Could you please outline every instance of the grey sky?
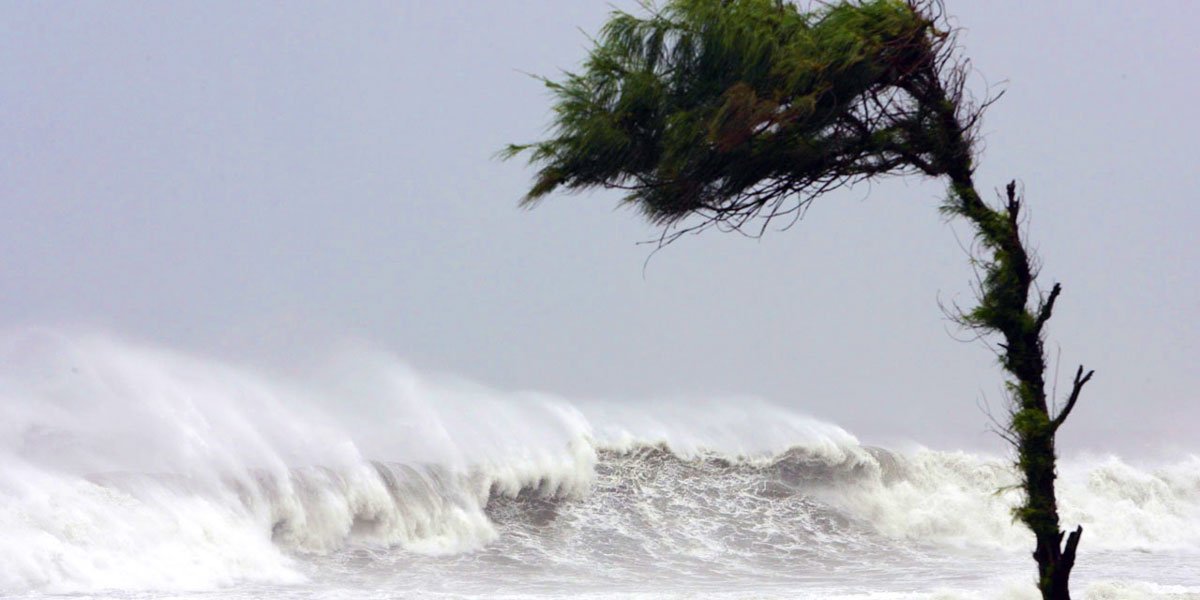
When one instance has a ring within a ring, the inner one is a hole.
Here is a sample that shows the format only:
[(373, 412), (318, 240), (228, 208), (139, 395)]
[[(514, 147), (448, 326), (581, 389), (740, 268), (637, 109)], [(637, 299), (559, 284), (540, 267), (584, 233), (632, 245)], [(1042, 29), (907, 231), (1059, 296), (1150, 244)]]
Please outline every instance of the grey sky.
[[(897, 180), (822, 200), (796, 228), (756, 241), (715, 232), (681, 241), (644, 264), (654, 232), (607, 194), (552, 198), (531, 213), (515, 207), (532, 173), (522, 164), (492, 158), (505, 143), (536, 139), (548, 121), (548, 94), (523, 72), (550, 75), (577, 64), (610, 7), (604, 1), (537, 2), (244, 3), (4, 3), (0, 15), (0, 328), (45, 325), (97, 328), (237, 360), (302, 360), (344, 339), (367, 339), (428, 370), (452, 373), (493, 386), (631, 402), (659, 396), (754, 394), (840, 424), (868, 441), (911, 439), (937, 446), (999, 447), (975, 401), (999, 401), (999, 375), (985, 347), (955, 342), (937, 302), (971, 302), (964, 230), (946, 224), (938, 214), (939, 184)], [(1024, 183), (1032, 216), (1032, 240), (1045, 262), (1044, 283), (1062, 279), (1065, 289), (1050, 335), (1062, 348), (1063, 380), (1080, 360), (1099, 371), (1060, 443), (1063, 447), (1132, 450), (1165, 441), (1196, 449), (1200, 283), (1196, 162), (1200, 4), (948, 2), (980, 77), (1008, 91), (988, 115), (980, 184), (997, 187), (1014, 176)]]

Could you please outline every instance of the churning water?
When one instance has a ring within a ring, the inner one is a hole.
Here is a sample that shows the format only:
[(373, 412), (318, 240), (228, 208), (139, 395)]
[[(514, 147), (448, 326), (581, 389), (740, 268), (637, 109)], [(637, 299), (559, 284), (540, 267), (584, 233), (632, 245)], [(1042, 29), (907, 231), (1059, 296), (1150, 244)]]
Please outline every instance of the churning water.
[[(1035, 598), (1028, 535), (1010, 521), (1013, 478), (1004, 460), (964, 453), (868, 448), (840, 429), (759, 402), (573, 403), (539, 394), (502, 394), (465, 383), (434, 381), (385, 356), (358, 351), (316, 373), (284, 378), (104, 337), (27, 332), (6, 337), (0, 350), (0, 597), (243, 598), (673, 597), (678, 598)], [(1064, 522), (1085, 525), (1075, 586), (1090, 598), (1200, 598), (1200, 456), (1152, 467), (1134, 466), (1114, 457), (1066, 461), (1060, 481)]]

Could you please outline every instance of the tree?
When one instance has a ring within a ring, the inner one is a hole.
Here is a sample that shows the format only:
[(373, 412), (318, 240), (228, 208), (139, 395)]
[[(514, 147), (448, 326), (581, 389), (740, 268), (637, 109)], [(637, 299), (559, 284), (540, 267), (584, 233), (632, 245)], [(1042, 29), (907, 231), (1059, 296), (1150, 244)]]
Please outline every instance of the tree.
[(1037, 269), (1020, 230), (1022, 201), (1013, 182), (997, 207), (982, 200), (973, 178), (977, 128), (983, 111), (996, 98), (975, 102), (964, 85), (969, 71), (937, 0), (847, 0), (807, 12), (780, 0), (673, 0), (641, 17), (616, 11), (602, 30), (580, 73), (566, 73), (561, 81), (544, 80), (555, 96), (553, 127), (547, 140), (507, 148), (505, 157), (527, 153), (538, 174), (523, 204), (530, 206), (556, 190), (617, 189), (653, 223), (663, 226), (660, 244), (708, 227), (761, 235), (770, 222), (798, 219), (809, 202), (833, 189), (885, 176), (920, 175), (948, 182), (944, 213), (965, 219), (975, 230), (979, 254), (978, 307), (957, 314), (960, 324), (997, 337), (1010, 405), (1010, 418), (1002, 435), (1015, 446), (1023, 500), (1013, 514), (1035, 534), (1039, 589), (1045, 599), (1069, 599), (1068, 581), (1083, 528), (1078, 527), (1063, 541), (1055, 493), (1055, 437), (1093, 373), (1079, 369), (1063, 408), (1052, 411), (1045, 388), (1044, 329), (1062, 289), (1057, 283), (1044, 295), (1035, 285)]

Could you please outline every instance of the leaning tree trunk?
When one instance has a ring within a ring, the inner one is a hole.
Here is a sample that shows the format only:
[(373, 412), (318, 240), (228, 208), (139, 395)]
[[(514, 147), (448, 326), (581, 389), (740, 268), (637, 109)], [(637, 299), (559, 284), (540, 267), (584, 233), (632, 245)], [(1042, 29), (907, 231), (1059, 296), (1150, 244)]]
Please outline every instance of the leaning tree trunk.
[(1083, 386), (1094, 373), (1083, 374), (1082, 366), (1076, 373), (1071, 394), (1057, 416), (1052, 415), (1047, 400), (1044, 377), (1046, 365), (1042, 333), (1062, 288), (1057, 283), (1034, 311), (1029, 308), (1029, 297), (1035, 274), (1021, 239), (1019, 224), (1020, 202), (1012, 182), (1006, 188), (1007, 200), (1002, 210), (994, 210), (981, 201), (968, 172), (962, 170), (952, 183), (957, 212), (968, 218), (976, 227), (983, 246), (992, 253), (980, 290), (980, 306), (962, 317), (968, 325), (1003, 336), (1001, 363), (1012, 378), (1007, 384), (1012, 409), (1007, 438), (1016, 446), (1025, 502), (1015, 509), (1015, 516), (1036, 535), (1036, 548), (1033, 555), (1038, 565), (1038, 586), (1044, 600), (1070, 600), (1069, 580), (1082, 530), (1079, 526), (1065, 540), (1060, 525), (1055, 488), (1056, 470), (1055, 438), (1057, 431), (1073, 408)]
[(970, 143), (951, 103), (945, 102), (941, 86), (935, 84), (925, 88), (927, 94), (932, 88), (935, 97), (926, 98), (926, 106), (935, 106), (934, 130), (938, 132), (936, 166), (951, 182), (947, 211), (965, 218), (974, 226), (983, 251), (990, 254), (982, 262), (983, 276), (979, 291), (979, 307), (960, 316), (964, 325), (1002, 336), (1000, 361), (1011, 378), (1006, 384), (1010, 396), (1011, 418), (1005, 437), (1016, 447), (1024, 501), (1013, 514), (1035, 534), (1036, 548), (1033, 555), (1038, 565), (1038, 586), (1044, 600), (1070, 600), (1069, 581), (1083, 527), (1078, 527), (1065, 540), (1060, 525), (1055, 488), (1056, 470), (1055, 434), (1076, 404), (1082, 387), (1094, 374), (1078, 368), (1070, 395), (1059, 413), (1053, 416), (1047, 400), (1044, 377), (1046, 363), (1042, 335), (1062, 288), (1056, 283), (1046, 297), (1040, 297), (1036, 309), (1030, 309), (1030, 295), (1036, 274), (1022, 240), (1019, 217), (1021, 206), (1014, 181), (1006, 186), (1006, 203), (996, 210), (984, 203), (975, 187), (972, 174)]

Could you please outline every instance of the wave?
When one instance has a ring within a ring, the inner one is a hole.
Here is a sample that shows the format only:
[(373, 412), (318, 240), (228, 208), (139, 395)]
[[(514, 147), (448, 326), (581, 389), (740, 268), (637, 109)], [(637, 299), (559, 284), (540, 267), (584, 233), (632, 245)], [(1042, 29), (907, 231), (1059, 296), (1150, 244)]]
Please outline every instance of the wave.
[[(1028, 536), (1011, 521), (1013, 475), (1005, 460), (972, 454), (918, 449), (902, 453), (864, 446), (844, 430), (759, 401), (626, 403), (570, 402), (544, 394), (496, 392), (468, 383), (420, 375), (391, 356), (359, 350), (301, 376), (283, 377), (103, 336), (27, 330), (3, 339), (0, 397), (0, 592), (84, 592), (108, 589), (203, 590), (244, 583), (297, 584), (366, 560), (395, 569), (508, 568), (550, 563), (561, 577), (589, 570), (615, 578), (651, 563), (670, 576), (716, 584), (729, 578), (850, 569), (870, 571), (891, 560), (928, 560), (940, 548), (1023, 551)], [(1084, 523), (1090, 550), (1200, 548), (1200, 458), (1194, 456), (1155, 468), (1140, 468), (1113, 457), (1066, 460), (1061, 479), (1063, 520)]]

